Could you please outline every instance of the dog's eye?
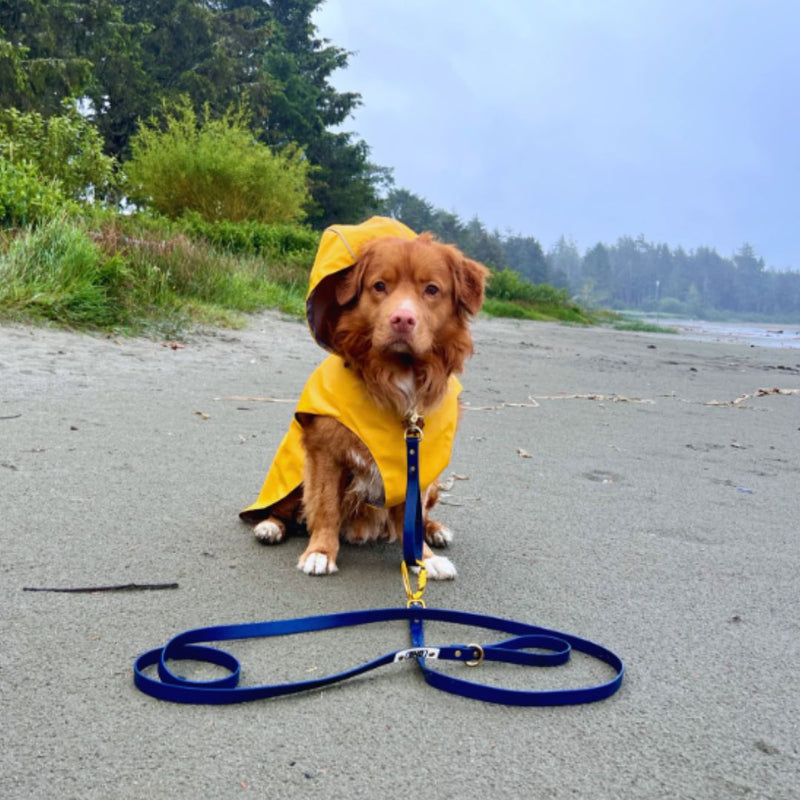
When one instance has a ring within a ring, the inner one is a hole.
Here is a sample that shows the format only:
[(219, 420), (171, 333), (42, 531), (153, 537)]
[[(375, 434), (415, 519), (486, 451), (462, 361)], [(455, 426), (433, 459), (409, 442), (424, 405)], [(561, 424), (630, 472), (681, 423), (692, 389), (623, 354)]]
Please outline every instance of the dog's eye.
[(381, 281), (376, 281), (373, 285), (373, 290), (379, 293), (384, 293), (386, 290), (386, 286), (385, 282)]
[(424, 290), (426, 295), (433, 296), (437, 295), (439, 292), (439, 287), (434, 284), (428, 284)]

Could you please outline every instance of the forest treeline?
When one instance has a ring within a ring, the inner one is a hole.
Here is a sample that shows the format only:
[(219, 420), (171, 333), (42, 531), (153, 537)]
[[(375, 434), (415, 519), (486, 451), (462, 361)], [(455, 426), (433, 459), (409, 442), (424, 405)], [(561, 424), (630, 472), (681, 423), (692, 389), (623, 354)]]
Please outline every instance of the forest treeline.
[(349, 52), (320, 37), (311, 17), (323, 0), (0, 0), (0, 229), (21, 230), (62, 211), (91, 206), (109, 211), (133, 204), (144, 213), (182, 223), (182, 230), (197, 230), (197, 218), (208, 224), (294, 224), (316, 232), (332, 222), (354, 222), (376, 213), (392, 214), (416, 230), (430, 230), (496, 270), (494, 298), (524, 294), (532, 305), (544, 297), (523, 286), (511, 270), (528, 281), (557, 288), (547, 299), (563, 304), (569, 296), (584, 306), (702, 316), (751, 313), (788, 319), (800, 314), (800, 272), (773, 272), (747, 243), (729, 258), (706, 246), (688, 251), (628, 236), (581, 251), (563, 237), (546, 253), (535, 236), (489, 231), (477, 217), (466, 221), (393, 184), (391, 169), (370, 162), (368, 143), (341, 128), (362, 101), (358, 93), (336, 91), (330, 76), (348, 65)]
[(649, 242), (643, 237), (621, 237), (614, 244), (598, 243), (581, 254), (576, 244), (562, 237), (546, 252), (535, 237), (489, 231), (477, 217), (465, 223), (452, 213), (436, 208), (426, 200), (406, 190), (392, 189), (385, 200), (385, 210), (419, 230), (427, 229), (457, 244), (474, 257), (499, 270), (512, 268), (533, 283), (547, 283), (567, 290), (582, 306), (655, 312), (668, 315), (712, 318), (746, 314), (790, 320), (800, 317), (800, 272), (768, 270), (764, 261), (747, 242), (731, 257), (723, 257), (712, 247), (699, 247), (691, 251)]

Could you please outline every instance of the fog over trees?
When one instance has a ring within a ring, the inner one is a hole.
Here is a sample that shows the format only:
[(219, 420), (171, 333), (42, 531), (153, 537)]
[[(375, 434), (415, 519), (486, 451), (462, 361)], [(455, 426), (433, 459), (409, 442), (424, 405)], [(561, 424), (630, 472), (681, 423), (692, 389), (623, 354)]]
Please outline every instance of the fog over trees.
[(800, 272), (770, 270), (749, 243), (745, 243), (730, 257), (721, 256), (713, 247), (701, 246), (689, 251), (662, 243), (651, 243), (641, 235), (635, 238), (625, 235), (612, 244), (600, 242), (582, 252), (574, 243), (562, 236), (546, 253), (536, 237), (490, 231), (476, 218), (464, 223), (454, 214), (436, 208), (404, 188), (389, 192), (384, 209), (417, 228), (431, 230), (442, 238), (456, 243), (472, 256), (497, 269), (512, 268), (535, 283), (548, 283), (567, 290), (586, 306), (658, 312), (676, 316), (718, 316), (750, 314), (789, 321), (800, 316)]

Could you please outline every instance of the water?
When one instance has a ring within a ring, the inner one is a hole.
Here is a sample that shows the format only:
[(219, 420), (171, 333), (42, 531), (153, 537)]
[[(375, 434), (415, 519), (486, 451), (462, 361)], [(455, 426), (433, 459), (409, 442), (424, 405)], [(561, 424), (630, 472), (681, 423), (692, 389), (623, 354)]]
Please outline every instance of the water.
[(748, 344), (758, 346), (784, 348), (800, 348), (800, 324), (721, 322), (710, 322), (699, 320), (671, 319), (658, 318), (647, 320), (661, 326), (675, 328), (681, 337), (692, 340)]

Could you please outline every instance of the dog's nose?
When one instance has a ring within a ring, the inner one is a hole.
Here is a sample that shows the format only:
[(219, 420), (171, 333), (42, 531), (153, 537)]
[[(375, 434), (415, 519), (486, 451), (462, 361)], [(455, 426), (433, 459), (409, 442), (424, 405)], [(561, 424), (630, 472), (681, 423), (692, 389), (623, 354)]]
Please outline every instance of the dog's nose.
[(415, 314), (411, 309), (405, 308), (399, 308), (390, 316), (390, 323), (393, 329), (398, 333), (409, 333), (414, 330), (417, 324), (417, 319)]

